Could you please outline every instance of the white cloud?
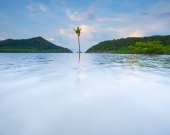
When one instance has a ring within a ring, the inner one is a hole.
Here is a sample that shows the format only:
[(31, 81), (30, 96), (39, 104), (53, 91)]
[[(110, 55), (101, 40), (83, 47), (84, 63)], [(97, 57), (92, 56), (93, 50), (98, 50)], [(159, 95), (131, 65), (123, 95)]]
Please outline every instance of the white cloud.
[(43, 11), (47, 11), (47, 7), (45, 5), (41, 4), (39, 4), (39, 9)]
[(61, 27), (60, 32), (60, 33), (64, 35), (69, 37), (70, 38), (76, 38), (75, 31), (74, 33), (73, 29), (62, 29)]
[(94, 11), (91, 9), (87, 10), (89, 11), (83, 13), (83, 16), (85, 20), (93, 20), (95, 17)]
[(36, 10), (33, 5), (29, 5), (27, 8), (30, 9), (28, 10), (32, 12)]
[(46, 40), (50, 41), (54, 41), (56, 39), (52, 38), (47, 38)]
[[(94, 20), (91, 24), (92, 25), (85, 25), (85, 24), (78, 27), (82, 28), (80, 39), (81, 37), (81, 40), (94, 41), (100, 41), (98, 42), (105, 40), (122, 38), (131, 37), (140, 37), (152, 35), (152, 33), (156, 33), (162, 31), (164, 31), (165, 26), (164, 22), (158, 21), (154, 21), (154, 24), (152, 18), (150, 18), (146, 21), (144, 21), (145, 19), (138, 15), (130, 16), (120, 15), (120, 17), (118, 18), (98, 18)], [(63, 29), (65, 28), (60, 29), (60, 33), (70, 38), (77, 38), (77, 36), (74, 31), (73, 28), (77, 28), (75, 27), (74, 27), (70, 29)]]
[(125, 26), (119, 26), (115, 28), (111, 27), (107, 29), (103, 29), (103, 33), (107, 34), (108, 35), (112, 34), (113, 36), (116, 35), (114, 36), (122, 38), (129, 37), (137, 37), (144, 36), (145, 31), (141, 30), (141, 28), (137, 27), (134, 28), (133, 24), (132, 26), (127, 26), (129, 27)]
[(136, 30), (138, 31), (135, 31), (129, 34), (130, 35), (126, 37), (143, 37), (144, 36), (144, 32), (140, 30)]
[(67, 14), (72, 21), (82, 21), (83, 19), (82, 15), (79, 15), (81, 14), (76, 11), (72, 13), (69, 11), (67, 11)]
[(146, 31), (139, 29), (135, 29), (129, 32), (127, 31), (122, 32), (121, 34), (125, 36), (126, 37), (143, 37), (145, 35)]
[(170, 21), (170, 7), (169, 9), (170, 5), (170, 2), (168, 1), (163, 0), (161, 1), (160, 1), (155, 5), (146, 11), (142, 12), (141, 15), (149, 16), (147, 17), (149, 18), (156, 19), (152, 21), (154, 21), (160, 19), (158, 20), (163, 20), (164, 22), (169, 23)]
[(96, 17), (95, 16), (94, 12), (92, 8), (90, 8), (85, 12), (77, 12), (79, 11), (70, 12), (69, 10), (66, 12), (69, 18), (73, 21), (81, 21), (88, 20), (92, 20)]
[[(93, 35), (97, 33), (97, 32), (96, 28), (91, 26), (86, 25), (82, 25), (78, 27), (82, 28), (81, 33), (81, 39), (84, 40), (90, 39), (94, 36)], [(69, 37), (70, 38), (77, 38), (77, 36), (73, 29), (60, 29), (60, 33)]]
[(163, 1), (164, 0), (160, 1), (155, 5), (157, 6), (161, 5), (163, 2)]
[[(130, 24), (122, 24), (118, 26), (113, 28), (113, 27), (108, 28), (108, 29), (102, 31), (106, 34), (108, 34), (108, 37), (111, 33), (114, 37), (115, 36), (119, 38), (134, 37), (141, 37), (146, 36), (152, 33), (155, 33), (159, 31), (163, 30), (164, 26), (164, 24), (162, 23), (154, 23), (156, 24), (151, 23), (146, 25), (147, 24), (135, 24), (138, 22), (133, 22), (133, 19)], [(127, 20), (126, 22), (128, 22)]]
[(69, 47), (69, 43), (65, 40), (64, 41), (63, 37), (59, 36), (54, 35), (56, 36), (53, 37), (57, 45), (59, 45), (65, 47)]
[(97, 29), (95, 27), (86, 25), (82, 25), (79, 27), (83, 29), (82, 30), (81, 35), (82, 39), (91, 39), (94, 35), (95, 34), (97, 33)]
[(31, 4), (27, 7), (30, 12), (39, 11), (37, 10), (43, 11), (47, 11), (47, 7), (41, 3), (35, 3), (35, 2)]

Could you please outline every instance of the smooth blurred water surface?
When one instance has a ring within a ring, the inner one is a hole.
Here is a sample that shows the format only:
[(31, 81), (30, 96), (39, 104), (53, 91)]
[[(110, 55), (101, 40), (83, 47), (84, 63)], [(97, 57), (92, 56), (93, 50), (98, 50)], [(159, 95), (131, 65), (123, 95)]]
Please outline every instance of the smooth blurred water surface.
[(24, 53), (0, 53), (0, 135), (170, 135), (170, 56), (164, 56), (126, 55), (104, 54), (81, 54), (81, 61), (78, 60), (78, 54), (66, 54)]

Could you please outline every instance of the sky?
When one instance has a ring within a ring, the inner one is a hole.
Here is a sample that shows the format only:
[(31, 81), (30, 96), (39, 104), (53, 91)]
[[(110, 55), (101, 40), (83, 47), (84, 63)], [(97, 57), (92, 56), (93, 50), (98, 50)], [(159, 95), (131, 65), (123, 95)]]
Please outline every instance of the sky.
[(0, 40), (11, 39), (26, 39), (40, 36), (49, 41), (57, 45), (68, 48), (74, 52), (78, 52), (78, 45), (77, 36), (73, 29), (78, 27), (82, 28), (80, 37), (81, 51), (84, 52), (89, 48), (94, 45), (98, 43), (106, 40), (110, 40), (123, 38), (130, 37), (139, 37), (157, 35), (170, 35), (170, 0), (0, 0)]

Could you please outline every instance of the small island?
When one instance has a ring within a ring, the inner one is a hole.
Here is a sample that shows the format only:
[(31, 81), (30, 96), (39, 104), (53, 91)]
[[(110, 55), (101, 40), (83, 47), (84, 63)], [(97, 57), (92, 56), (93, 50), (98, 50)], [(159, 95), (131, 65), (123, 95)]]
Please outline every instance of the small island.
[(133, 37), (123, 38), (115, 40), (116, 39), (104, 41), (99, 43), (98, 44), (93, 46), (86, 51), (86, 53), (107, 53), (124, 54), (170, 54), (170, 35), (164, 36), (154, 35), (156, 36), (144, 37)]
[(7, 53), (72, 53), (72, 51), (67, 48), (62, 47), (54, 44), (48, 41), (41, 37), (34, 37), (36, 38), (24, 39), (18, 40), (8, 39), (1, 41), (0, 42), (0, 52)]

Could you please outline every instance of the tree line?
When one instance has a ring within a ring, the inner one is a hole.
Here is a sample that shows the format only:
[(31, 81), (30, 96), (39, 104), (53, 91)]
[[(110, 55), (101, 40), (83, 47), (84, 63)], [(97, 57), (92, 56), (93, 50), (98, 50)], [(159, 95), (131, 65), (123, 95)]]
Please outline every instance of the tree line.
[(170, 46), (170, 35), (163, 36), (155, 35), (156, 36), (144, 37), (132, 37), (117, 39), (116, 41), (116, 39), (104, 41), (99, 43), (98, 44), (93, 46), (86, 51), (86, 53), (101, 53), (105, 52), (118, 53), (134, 53), (134, 51), (131, 51), (133, 50), (129, 48), (129, 46), (133, 46), (137, 43), (135, 42), (141, 42), (145, 43), (149, 41), (159, 41), (163, 46), (167, 46), (167, 48), (165, 49), (167, 49), (166, 53), (169, 54), (170, 54), (170, 50), (169, 50), (168, 46)]
[(59, 46), (56, 45), (50, 42), (49, 42), (41, 37), (35, 37), (37, 38), (25, 39), (17, 40), (9, 39), (2, 41), (0, 41), (0, 52), (39, 52), (46, 53), (50, 52), (55, 53), (72, 53), (72, 51), (67, 48), (66, 48)]

